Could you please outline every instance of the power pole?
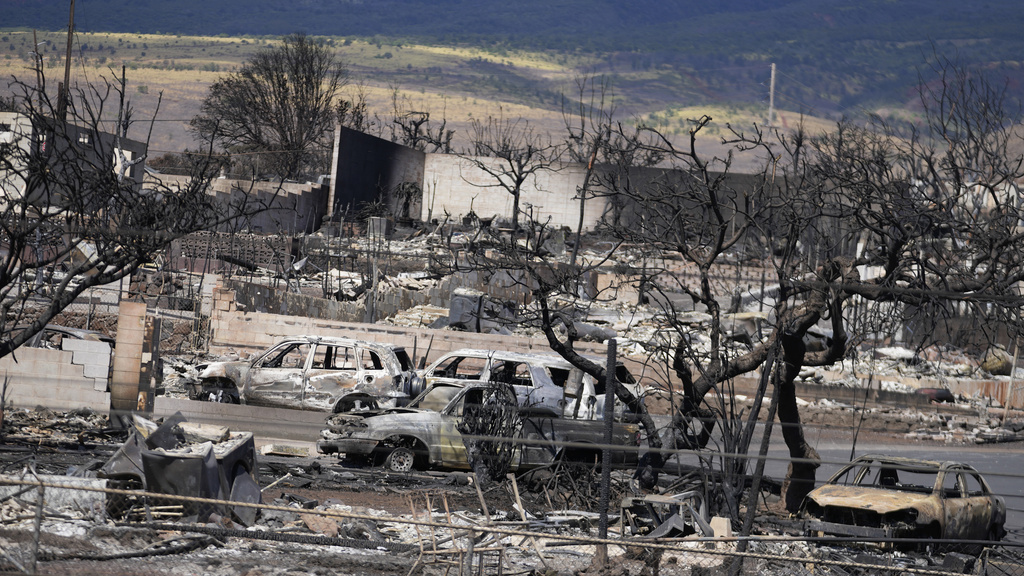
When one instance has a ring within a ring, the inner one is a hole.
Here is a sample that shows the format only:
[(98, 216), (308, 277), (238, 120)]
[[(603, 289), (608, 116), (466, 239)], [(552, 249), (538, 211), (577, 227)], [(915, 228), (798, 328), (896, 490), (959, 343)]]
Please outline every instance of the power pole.
[(65, 67), (63, 84), (59, 85), (58, 104), (58, 120), (62, 122), (66, 121), (66, 112), (69, 101), (69, 91), (70, 69), (74, 24), (74, 12), (75, 0), (71, 0), (70, 7), (69, 25), (66, 49)]
[(771, 65), (770, 91), (769, 108), (767, 119), (767, 126), (770, 130), (773, 124), (774, 106), (774, 99), (776, 76), (776, 65), (773, 61)]

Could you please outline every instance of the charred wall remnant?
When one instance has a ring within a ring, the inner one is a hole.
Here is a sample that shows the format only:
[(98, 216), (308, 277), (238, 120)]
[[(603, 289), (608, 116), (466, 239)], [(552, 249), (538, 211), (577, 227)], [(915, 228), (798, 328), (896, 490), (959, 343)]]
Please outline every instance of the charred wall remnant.
[[(334, 213), (348, 209), (357, 210), (364, 205), (383, 201), (395, 191), (408, 189), (408, 182), (418, 185), (423, 179), (425, 153), (360, 132), (342, 127), (339, 145), (338, 163), (334, 168), (336, 188), (333, 192), (333, 206), (329, 207), (329, 213)], [(392, 209), (414, 210), (412, 206), (406, 206), (404, 198), (398, 207), (393, 205)], [(417, 206), (420, 199), (414, 199)]]

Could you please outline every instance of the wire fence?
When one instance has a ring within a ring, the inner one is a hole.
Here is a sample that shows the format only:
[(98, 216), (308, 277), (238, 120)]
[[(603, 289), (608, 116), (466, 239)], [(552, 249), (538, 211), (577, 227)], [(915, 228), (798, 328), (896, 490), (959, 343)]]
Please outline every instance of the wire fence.
[[(530, 518), (516, 521), (489, 511), (485, 497), (479, 492), (479, 511), (455, 510), (450, 501), (456, 494), (443, 490), (407, 491), (408, 513), (401, 514), (361, 509), (357, 506), (276, 500), (254, 503), (149, 492), (106, 480), (43, 477), (27, 472), (0, 478), (0, 569), (7, 573), (42, 574), (168, 574), (195, 569), (212, 574), (211, 567), (226, 563), (238, 570), (218, 573), (245, 573), (248, 562), (260, 565), (262, 574), (283, 573), (316, 558), (316, 566), (332, 566), (335, 570), (380, 573), (453, 573), (462, 574), (569, 573), (588, 567), (599, 546), (608, 547), (608, 561), (630, 574), (629, 566), (644, 568), (651, 574), (980, 574), (1024, 574), (1024, 557), (1017, 548), (987, 544), (972, 554), (944, 551), (941, 564), (923, 563), (920, 557), (881, 547), (877, 553), (865, 554), (842, 539), (782, 537), (696, 537), (660, 539), (629, 537), (621, 527), (611, 527), (608, 539), (596, 538), (587, 522)], [(245, 510), (258, 510), (258, 522), (247, 529), (236, 522)], [(965, 545), (961, 542), (934, 541), (928, 546)]]
[(87, 338), (106, 337), (112, 342), (116, 335), (119, 307), (122, 300), (142, 301), (147, 304), (150, 314), (160, 319), (160, 349), (162, 353), (176, 354), (204, 350), (207, 342), (209, 321), (208, 311), (204, 314), (201, 288), (203, 279), (201, 274), (176, 273), (172, 275), (154, 271), (142, 270), (135, 275), (132, 280), (121, 285), (107, 285), (91, 288), (70, 304), (53, 320), (52, 325), (97, 333)]

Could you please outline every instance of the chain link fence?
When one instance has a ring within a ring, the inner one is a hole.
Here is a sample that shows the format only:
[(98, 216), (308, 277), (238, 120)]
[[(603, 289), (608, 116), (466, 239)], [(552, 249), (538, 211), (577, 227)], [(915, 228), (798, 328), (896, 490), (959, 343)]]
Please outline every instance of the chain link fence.
[(119, 306), (122, 300), (141, 301), (146, 303), (150, 314), (160, 319), (160, 353), (175, 354), (205, 350), (209, 325), (208, 311), (204, 314), (202, 289), (203, 275), (177, 272), (173, 274), (143, 269), (122, 285), (106, 285), (88, 289), (54, 318), (52, 324), (96, 333), (85, 337), (94, 338), (109, 338), (111, 343), (116, 336)]
[[(0, 478), (0, 569), (5, 573), (44, 574), (288, 574), (301, 573), (453, 574), (577, 573), (590, 567), (597, 544), (608, 546), (608, 562), (617, 574), (707, 574), (944, 575), (949, 574), (1024, 575), (1024, 557), (1017, 548), (993, 546), (973, 555), (949, 552), (934, 555), (931, 560), (886, 549), (868, 551), (825, 540), (815, 542), (789, 537), (647, 539), (612, 535), (600, 541), (582, 515), (573, 521), (535, 518), (520, 519), (519, 512), (478, 514), (452, 504), (457, 495), (442, 489), (406, 491), (408, 513), (391, 513), (328, 501), (323, 504), (298, 497), (266, 498), (259, 504), (146, 492), (139, 487), (99, 479), (38, 476), (27, 471)], [(237, 523), (242, 510), (258, 508), (260, 513), (248, 528)], [(486, 508), (483, 492), (479, 492), (482, 510)]]

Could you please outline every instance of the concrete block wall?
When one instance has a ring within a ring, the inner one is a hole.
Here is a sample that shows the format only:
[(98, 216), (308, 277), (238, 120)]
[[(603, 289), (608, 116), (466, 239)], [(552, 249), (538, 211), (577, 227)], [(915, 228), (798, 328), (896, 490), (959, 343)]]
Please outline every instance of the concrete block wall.
[[(427, 355), (428, 363), (450, 351), (462, 348), (495, 349), (541, 353), (551, 353), (545, 339), (472, 333), (422, 328), (343, 322), (306, 317), (300, 317), (222, 309), (217, 305), (210, 320), (211, 332), (210, 353), (221, 354), (231, 351), (254, 353), (262, 350), (286, 337), (307, 334), (351, 338), (403, 346), (417, 363), (422, 355)], [(601, 345), (586, 345), (586, 353), (603, 356), (605, 347)], [(221, 299), (229, 296), (219, 291)]]
[(596, 274), (593, 280), (595, 293), (600, 295), (601, 298), (606, 298), (613, 297), (618, 301), (623, 301), (635, 303), (639, 300), (639, 289), (641, 278), (638, 276), (615, 274)]
[(63, 350), (72, 352), (71, 364), (83, 366), (85, 378), (91, 378), (94, 382), (94, 390), (102, 392), (107, 392), (111, 363), (111, 348), (108, 343), (102, 342), (64, 338), (61, 345)]
[(362, 304), (325, 299), (302, 294), (295, 294), (261, 285), (224, 278), (222, 285), (235, 293), (230, 303), (222, 302), (216, 306), (234, 306), (240, 309), (283, 314), (293, 314), (348, 321), (362, 320), (366, 314)]
[(120, 410), (133, 410), (137, 408), (141, 366), (145, 338), (146, 304), (142, 302), (125, 302), (121, 303), (117, 326), (116, 344), (111, 377), (112, 408)]
[[(507, 218), (511, 216), (513, 197), (496, 183), (495, 178), (479, 168), (474, 160), (487, 162), (501, 171), (501, 160), (489, 158), (468, 159), (457, 156), (436, 153), (425, 155), (423, 180), (423, 200), (420, 217), (424, 222), (444, 218), (446, 212), (459, 220), (471, 211), (483, 218), (498, 216)], [(551, 170), (540, 171), (526, 182), (520, 198), (520, 209), (524, 211), (532, 210), (533, 220), (540, 222), (549, 221), (551, 226), (566, 226), (574, 230), (579, 222), (580, 201), (575, 197), (585, 175), (585, 166), (577, 164), (558, 164)], [(585, 229), (593, 229), (607, 209), (607, 202), (602, 198), (591, 198), (586, 202), (583, 223)]]
[(98, 390), (97, 379), (86, 375), (86, 365), (74, 364), (74, 357), (81, 351), (34, 348), (19, 348), (15, 353), (0, 359), (0, 380), (7, 378), (7, 402), (12, 406), (30, 409), (40, 405), (53, 409), (64, 410), (87, 408), (98, 411), (106, 411), (110, 405), (110, 397), (105, 384), (102, 390)]
[[(310, 183), (287, 183), (219, 178), (212, 180), (206, 192), (218, 203), (224, 205), (242, 200), (247, 201), (250, 208), (258, 206), (265, 208), (246, 222), (246, 228), (266, 233), (291, 233), (312, 232), (319, 227), (325, 212), (328, 190), (326, 186)], [(153, 186), (166, 186), (176, 190), (189, 186), (190, 176), (163, 174), (146, 174), (146, 182)]]
[[(360, 322), (366, 319), (366, 311), (364, 302), (344, 302), (278, 290), (262, 285), (226, 278), (219, 281), (220, 288), (214, 297), (212, 306), (223, 311), (238, 309), (249, 311), (287, 315), (308, 316), (345, 322)], [(478, 271), (446, 277), (424, 289), (408, 289), (399, 285), (385, 284), (379, 290), (376, 308), (376, 319), (387, 318), (401, 312), (420, 305), (448, 308), (453, 290), (464, 287), (479, 290), (498, 300), (522, 302), (530, 296), (516, 280), (508, 276), (491, 275), (482, 280)]]

